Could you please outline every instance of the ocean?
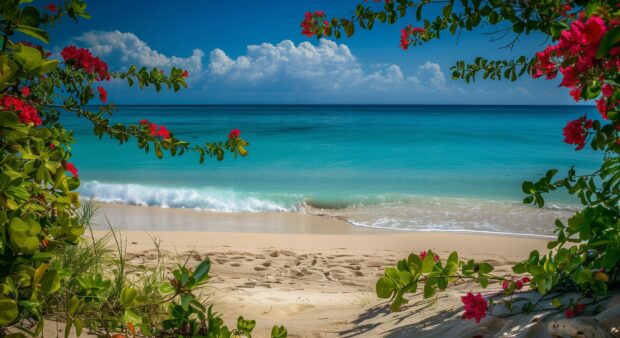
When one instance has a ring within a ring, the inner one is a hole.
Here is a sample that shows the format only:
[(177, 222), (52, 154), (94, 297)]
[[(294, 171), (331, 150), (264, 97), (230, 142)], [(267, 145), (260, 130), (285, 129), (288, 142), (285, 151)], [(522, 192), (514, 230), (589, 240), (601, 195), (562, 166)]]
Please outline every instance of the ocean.
[(111, 118), (113, 122), (135, 123), (144, 118), (166, 126), (179, 138), (196, 143), (225, 140), (231, 128), (240, 128), (242, 137), (250, 142), (249, 156), (235, 159), (229, 156), (222, 162), (207, 159), (201, 166), (195, 153), (188, 153), (181, 157), (157, 159), (153, 152), (146, 154), (132, 141), (123, 145), (105, 137), (101, 140), (92, 135), (92, 127), (87, 120), (65, 115), (62, 120), (74, 133), (77, 142), (73, 148), (73, 163), (78, 167), (82, 183), (79, 191), (83, 197), (118, 203), (223, 212), (290, 211), (338, 216), (357, 226), (422, 231), (466, 231), (520, 234), (553, 235), (555, 218), (566, 219), (578, 206), (578, 200), (563, 191), (550, 196), (544, 209), (522, 205), (521, 183), (525, 180), (536, 180), (551, 168), (560, 169), (560, 175), (573, 165), (580, 172), (593, 171), (602, 155), (587, 149), (578, 152), (563, 142), (562, 129), (568, 120), (587, 114), (595, 119), (598, 114), (594, 107), (588, 106), (316, 106), (245, 106), (120, 106)]

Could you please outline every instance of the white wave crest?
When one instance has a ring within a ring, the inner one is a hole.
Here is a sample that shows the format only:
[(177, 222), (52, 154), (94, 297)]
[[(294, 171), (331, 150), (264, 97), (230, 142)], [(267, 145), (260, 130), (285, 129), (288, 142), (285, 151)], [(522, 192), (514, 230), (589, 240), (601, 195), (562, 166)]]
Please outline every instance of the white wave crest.
[(277, 211), (292, 211), (293, 209), (276, 202), (249, 196), (243, 196), (236, 192), (217, 189), (208, 189), (170, 188), (132, 184), (102, 183), (97, 181), (83, 182), (79, 190), (82, 197), (92, 198), (102, 202), (149, 206), (156, 206), (164, 208), (184, 208), (218, 212), (254, 212)]

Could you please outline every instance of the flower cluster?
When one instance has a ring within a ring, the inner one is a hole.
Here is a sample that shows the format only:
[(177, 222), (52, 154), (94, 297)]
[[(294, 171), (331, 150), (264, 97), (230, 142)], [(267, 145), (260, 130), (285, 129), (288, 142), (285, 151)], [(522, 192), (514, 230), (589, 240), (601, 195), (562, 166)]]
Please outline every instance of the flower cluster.
[(238, 129), (232, 129), (228, 136), (229, 140), (230, 139), (238, 138), (240, 135), (240, 130)]
[(320, 35), (318, 36), (326, 35), (329, 29), (329, 22), (325, 18), (325, 13), (322, 11), (315, 11), (314, 13), (308, 12), (305, 13), (304, 19), (301, 24), (302, 30), (302, 34), (308, 37), (311, 37), (315, 35)]
[(565, 138), (564, 141), (565, 143), (578, 145), (575, 150), (580, 150), (584, 148), (587, 139), (588, 131), (593, 125), (593, 120), (587, 120), (585, 115), (581, 118), (571, 121), (569, 121), (563, 130), (563, 134)]
[(110, 76), (108, 72), (108, 65), (97, 57), (93, 56), (89, 50), (84, 48), (78, 48), (75, 46), (71, 45), (66, 47), (61, 51), (61, 55), (67, 65), (71, 66), (75, 69), (84, 69), (89, 75), (96, 75), (96, 80), (101, 81), (103, 80), (110, 81)]
[[(2, 109), (16, 111), (18, 114), (19, 119), (22, 123), (29, 124), (31, 123), (37, 126), (41, 125), (42, 121), (40, 117), (38, 112), (34, 106), (28, 104), (23, 100), (9, 95), (5, 95), (0, 101), (0, 105)], [(22, 89), (22, 94), (26, 93), (29, 94), (29, 88), (26, 90)]]
[(169, 130), (164, 126), (163, 125), (159, 126), (145, 119), (144, 119), (139, 122), (143, 127), (148, 127), (151, 136), (158, 137), (160, 137), (164, 139), (168, 139), (171, 138), (171, 134)]
[(420, 27), (413, 27), (409, 24), (408, 26), (401, 30), (401, 34), (400, 45), (403, 50), (407, 50), (411, 44), (412, 41), (411, 36), (425, 32), (425, 29)]
[(566, 318), (572, 318), (584, 312), (585, 308), (585, 304), (578, 304), (580, 303), (572, 305), (570, 307), (566, 309), (564, 314)]
[(476, 323), (479, 323), (481, 319), (485, 317), (488, 306), (486, 301), (479, 292), (477, 295), (475, 295), (469, 291), (466, 295), (461, 297), (461, 300), (464, 306), (465, 311), (463, 315), (464, 319), (475, 319)]
[(601, 40), (607, 31), (614, 28), (618, 23), (614, 21), (610, 22), (609, 28), (601, 17), (594, 15), (586, 19), (583, 13), (578, 19), (572, 22), (570, 28), (563, 31), (557, 44), (548, 46), (545, 50), (536, 54), (536, 59), (532, 71), (532, 76), (536, 78), (544, 76), (548, 79), (555, 78), (559, 71), (563, 76), (560, 86), (569, 88), (571, 96), (577, 101), (588, 98), (584, 92), (588, 89), (601, 90), (603, 95), (597, 102), (597, 107), (603, 118), (607, 120), (607, 112), (609, 108), (615, 107), (618, 102), (617, 97), (614, 101), (614, 90), (612, 86), (604, 83), (606, 79), (606, 72), (615, 71), (620, 67), (620, 47), (613, 48), (608, 58), (597, 58), (597, 53)]
[(504, 280), (502, 283), (502, 289), (507, 290), (512, 286), (513, 288), (517, 290), (521, 290), (525, 284), (529, 283), (531, 281), (530, 277), (527, 276), (522, 278), (515, 281)]

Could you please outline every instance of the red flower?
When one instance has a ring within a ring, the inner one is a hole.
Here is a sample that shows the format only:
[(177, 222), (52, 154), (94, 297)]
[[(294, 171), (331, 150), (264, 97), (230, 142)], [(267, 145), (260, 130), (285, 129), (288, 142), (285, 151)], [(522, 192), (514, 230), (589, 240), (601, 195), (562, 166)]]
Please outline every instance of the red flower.
[(325, 36), (328, 31), (329, 27), (329, 22), (325, 18), (325, 13), (322, 11), (315, 11), (314, 14), (310, 12), (305, 12), (304, 19), (300, 25), (302, 28), (302, 34), (308, 37), (320, 34)]
[[(427, 252), (426, 251), (422, 251), (419, 255), (419, 256), (422, 261), (427, 256)], [(434, 260), (436, 263), (439, 259), (439, 256), (437, 255), (434, 256)]]
[(523, 287), (523, 282), (519, 280), (517, 281), (516, 282), (516, 288), (517, 290), (521, 290)]
[(604, 84), (601, 91), (604, 96), (608, 98), (612, 96), (614, 92), (614, 87), (609, 84)]
[(582, 89), (578, 87), (574, 87), (576, 88), (571, 89), (569, 93), (577, 103), (581, 98)]
[(186, 70), (185, 69), (182, 75), (184, 78), (187, 78), (189, 75), (188, 71)]
[(229, 140), (230, 139), (236, 138), (240, 136), (240, 130), (238, 129), (232, 129), (228, 136)]
[(100, 100), (104, 103), (106, 103), (107, 99), (107, 93), (103, 87), (102, 86), (98, 86), (99, 96)]
[(572, 318), (584, 312), (585, 310), (586, 305), (578, 303), (579, 304), (572, 305), (568, 308), (565, 311), (565, 317), (568, 318)]
[(30, 95), (31, 92), (29, 87), (23, 87), (22, 89), (21, 87), (21, 92), (22, 96), (26, 97)]
[(0, 100), (0, 106), (7, 110), (12, 110), (18, 113), (19, 120), (26, 125), (31, 123), (37, 126), (41, 125), (42, 121), (40, 117), (38, 112), (34, 106), (29, 105), (24, 101), (18, 98), (8, 95), (7, 95)]
[(608, 109), (606, 99), (607, 98), (603, 97), (596, 101), (596, 105), (599, 112), (600, 112), (603, 119), (607, 120), (607, 113)]
[(156, 136), (161, 137), (165, 139), (171, 138), (170, 137), (171, 135), (169, 131), (165, 126), (159, 126), (159, 128), (156, 134)]
[(419, 34), (425, 32), (425, 28), (417, 27), (413, 27), (409, 24), (408, 26), (401, 30), (401, 32), (400, 45), (403, 50), (407, 50), (411, 44), (411, 35)]
[(480, 293), (473, 295), (470, 291), (466, 295), (461, 297), (464, 307), (465, 311), (463, 317), (466, 319), (475, 319), (476, 323), (479, 323), (481, 319), (485, 317), (488, 306), (486, 300), (482, 297)]
[(64, 163), (64, 168), (71, 173), (74, 177), (78, 178), (78, 171), (76, 167), (71, 163), (67, 162)]
[(66, 64), (76, 69), (84, 69), (89, 75), (96, 75), (95, 78), (97, 81), (110, 80), (110, 76), (108, 72), (108, 65), (97, 57), (94, 57), (88, 49), (76, 47), (72, 45), (64, 48), (61, 52), (61, 54)]
[(146, 119), (143, 119), (138, 122), (142, 125), (147, 125), (151, 123)]
[(58, 11), (58, 8), (56, 4), (52, 3), (48, 4), (45, 8), (49, 10), (49, 11), (54, 13)]
[(526, 276), (524, 277), (520, 280), (524, 283), (529, 283), (531, 281), (530, 277)]
[(509, 286), (509, 282), (506, 280), (505, 279), (502, 283), (502, 289), (506, 290), (506, 288), (507, 290)]
[(577, 145), (577, 148), (574, 150), (580, 150), (584, 148), (587, 136), (588, 129), (592, 128), (593, 120), (586, 120), (585, 116), (578, 119), (568, 122), (563, 130), (564, 138), (565, 136), (564, 142)]
[(49, 147), (52, 151), (55, 147), (55, 144), (51, 143), (50, 142)]

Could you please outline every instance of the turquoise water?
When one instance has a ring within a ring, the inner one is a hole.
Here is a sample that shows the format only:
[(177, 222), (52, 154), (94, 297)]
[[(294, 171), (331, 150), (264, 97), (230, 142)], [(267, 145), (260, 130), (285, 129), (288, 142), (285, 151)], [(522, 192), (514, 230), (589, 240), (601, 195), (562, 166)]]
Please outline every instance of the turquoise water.
[[(195, 142), (224, 140), (231, 128), (238, 128), (250, 143), (248, 157), (220, 162), (212, 160), (200, 165), (195, 154), (161, 160), (138, 149), (133, 142), (120, 146), (113, 140), (99, 140), (93, 136), (87, 120), (68, 117), (65, 121), (75, 132), (74, 162), (79, 169), (83, 184), (81, 194), (107, 201), (134, 204), (189, 208), (213, 211), (258, 211), (289, 210), (326, 213), (345, 217), (356, 225), (421, 230), (470, 230), (549, 234), (551, 218), (565, 216), (569, 207), (577, 202), (574, 198), (561, 195), (553, 196), (551, 209), (540, 210), (521, 206), (521, 181), (538, 178), (550, 168), (566, 169), (572, 165), (583, 171), (594, 169), (600, 156), (588, 150), (575, 152), (572, 147), (562, 142), (562, 128), (567, 121), (587, 113), (594, 118), (597, 114), (593, 107), (541, 106), (121, 106), (112, 118), (114, 122), (135, 123), (143, 118), (165, 125), (180, 138)], [(522, 223), (519, 229), (514, 227), (516, 217)]]

